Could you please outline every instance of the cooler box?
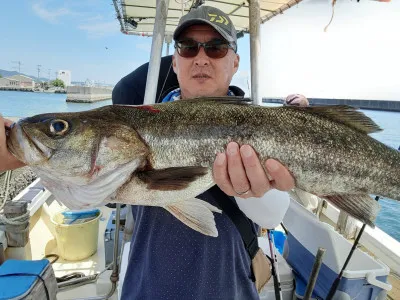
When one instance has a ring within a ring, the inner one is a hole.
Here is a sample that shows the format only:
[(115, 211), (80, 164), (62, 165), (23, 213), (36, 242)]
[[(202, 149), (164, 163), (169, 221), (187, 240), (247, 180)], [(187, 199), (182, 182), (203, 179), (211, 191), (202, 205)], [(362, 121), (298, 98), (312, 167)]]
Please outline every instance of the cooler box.
[[(22, 299), (27, 300), (56, 300), (57, 284), (53, 269), (47, 259), (36, 261), (19, 260), (9, 259), (4, 262), (0, 267), (0, 300), (18, 300)], [(39, 278), (40, 276), (44, 281), (44, 282)]]
[[(292, 271), (290, 267), (276, 248), (276, 254), (278, 262), (278, 269), (280, 280), (280, 284), (282, 292), (282, 296), (283, 296), (282, 300), (292, 300), (294, 292), (294, 277)], [(260, 292), (260, 300), (275, 300), (274, 278), (272, 276), (269, 281)], [(258, 240), (259, 246), (263, 251), (266, 255), (270, 256), (270, 251), (268, 239), (264, 237), (259, 237)]]
[[(329, 292), (330, 288), (340, 271), (351, 249), (352, 244), (335, 231), (333, 227), (325, 223), (319, 221), (315, 215), (308, 211), (295, 201), (291, 200), (289, 208), (284, 218), (283, 223), (289, 232), (287, 238), (284, 251), (284, 256), (289, 264), (293, 269), (296, 281), (296, 297), (302, 299), (314, 262), (318, 247), (324, 247), (326, 250), (316, 284), (313, 293), (313, 299), (325, 299)], [(385, 299), (387, 291), (391, 290), (391, 285), (387, 283), (387, 276), (389, 275), (390, 269), (384, 264), (358, 249), (356, 249), (344, 273), (336, 294), (334, 299), (349, 299), (366, 300)]]

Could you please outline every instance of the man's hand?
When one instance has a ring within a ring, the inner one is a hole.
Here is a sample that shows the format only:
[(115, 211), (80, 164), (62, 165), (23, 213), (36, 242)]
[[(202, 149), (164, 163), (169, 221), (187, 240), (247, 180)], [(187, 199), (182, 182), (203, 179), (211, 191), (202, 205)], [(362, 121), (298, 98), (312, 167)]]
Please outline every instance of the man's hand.
[(269, 176), (267, 176), (253, 148), (248, 145), (244, 145), (239, 148), (238, 143), (232, 142), (228, 144), (226, 153), (219, 153), (214, 163), (213, 170), (214, 180), (224, 193), (231, 196), (236, 196), (242, 198), (261, 197), (269, 190), (273, 188), (283, 191), (287, 191), (294, 188), (294, 179), (288, 170), (281, 164), (277, 161), (272, 159), (268, 159), (265, 164), (265, 168)]
[(25, 165), (24, 163), (18, 160), (8, 151), (6, 143), (5, 126), (10, 126), (13, 122), (9, 120), (5, 119), (4, 120), (0, 114), (0, 171), (10, 170), (15, 169), (21, 167)]

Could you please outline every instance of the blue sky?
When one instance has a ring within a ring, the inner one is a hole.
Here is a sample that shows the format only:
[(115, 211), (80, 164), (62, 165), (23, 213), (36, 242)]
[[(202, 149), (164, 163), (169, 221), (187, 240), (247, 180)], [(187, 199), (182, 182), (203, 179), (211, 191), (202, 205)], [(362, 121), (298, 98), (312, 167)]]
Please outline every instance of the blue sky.
[(281, 97), (293, 93), (301, 93), (308, 97), (368, 99), (400, 100), (399, 72), (400, 68), (400, 0), (394, 0), (390, 2), (345, 0), (337, 1), (332, 22), (326, 32), (324, 29), (331, 19), (332, 11), (331, 1), (325, 0), (306, 0), (265, 23), (261, 30), (262, 41), (260, 45), (262, 49), (260, 75), (262, 82), (260, 86), (260, 95), (268, 97)]
[[(331, 2), (327, 0), (304, 0), (304, 1), (267, 22), (261, 26), (260, 85), (260, 94), (264, 97), (284, 97), (292, 93), (302, 93), (308, 97), (372, 99), (400, 100), (400, 93), (398, 79), (400, 44), (400, 1), (396, 0), (386, 3), (375, 1), (354, 1), (348, 0), (338, 1), (335, 10), (335, 16), (328, 30), (324, 33), (324, 28), (331, 18), (332, 11)], [(63, 69), (72, 71), (72, 81), (83, 81), (87, 79), (113, 84), (139, 66), (149, 60), (150, 54), (151, 38), (125, 35), (121, 33), (111, 0), (62, 0), (19, 1), (3, 1), (0, 10), (0, 69), (12, 70), (17, 65), (11, 61), (22, 61), (21, 72), (32, 75), (37, 75), (37, 64), (42, 65), (41, 76), (47, 77), (49, 68), (53, 80), (55, 71)], [(249, 35), (238, 41), (238, 52), (241, 57), (240, 67), (232, 83), (242, 88), (249, 95), (247, 82), (250, 76)]]
[[(3, 1), (0, 10), (0, 69), (15, 70), (16, 64), (12, 61), (21, 61), (21, 72), (37, 76), (37, 65), (42, 65), (40, 76), (47, 77), (51, 68), (51, 78), (55, 78), (55, 72), (61, 69), (70, 70), (72, 74), (72, 81), (84, 81), (88, 78), (96, 81), (114, 84), (121, 78), (142, 64), (149, 60), (150, 52), (151, 38), (124, 35), (120, 31), (119, 23), (111, 0), (102, 1), (90, 0), (72, 0), (66, 1), (45, 0), (41, 1)], [(239, 44), (239, 53), (242, 57), (242, 64), (235, 80), (243, 81), (247, 87), (247, 80), (249, 65), (248, 37), (244, 37)]]

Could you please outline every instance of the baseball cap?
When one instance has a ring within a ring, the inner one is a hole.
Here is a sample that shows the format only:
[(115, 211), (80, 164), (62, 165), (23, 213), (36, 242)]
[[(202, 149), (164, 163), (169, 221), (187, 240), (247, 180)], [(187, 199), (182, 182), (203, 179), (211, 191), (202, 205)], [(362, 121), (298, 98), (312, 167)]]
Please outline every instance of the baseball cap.
[(216, 8), (203, 5), (199, 7), (191, 10), (186, 15), (182, 16), (177, 27), (174, 32), (173, 38), (176, 42), (177, 39), (184, 30), (190, 26), (197, 24), (207, 24), (214, 28), (225, 40), (231, 43), (236, 43), (237, 41), (236, 30), (229, 16), (222, 11)]

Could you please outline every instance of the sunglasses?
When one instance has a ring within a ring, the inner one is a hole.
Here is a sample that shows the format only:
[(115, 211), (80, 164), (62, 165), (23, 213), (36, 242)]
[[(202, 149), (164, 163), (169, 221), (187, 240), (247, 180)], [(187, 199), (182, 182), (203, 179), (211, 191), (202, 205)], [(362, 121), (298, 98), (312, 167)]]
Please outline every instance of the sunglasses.
[(216, 39), (203, 43), (190, 39), (183, 40), (175, 42), (175, 48), (180, 56), (187, 58), (192, 58), (198, 55), (199, 51), (200, 51), (200, 47), (203, 47), (206, 54), (209, 58), (217, 59), (225, 57), (229, 49), (233, 49), (236, 53), (236, 47), (224, 40)]

